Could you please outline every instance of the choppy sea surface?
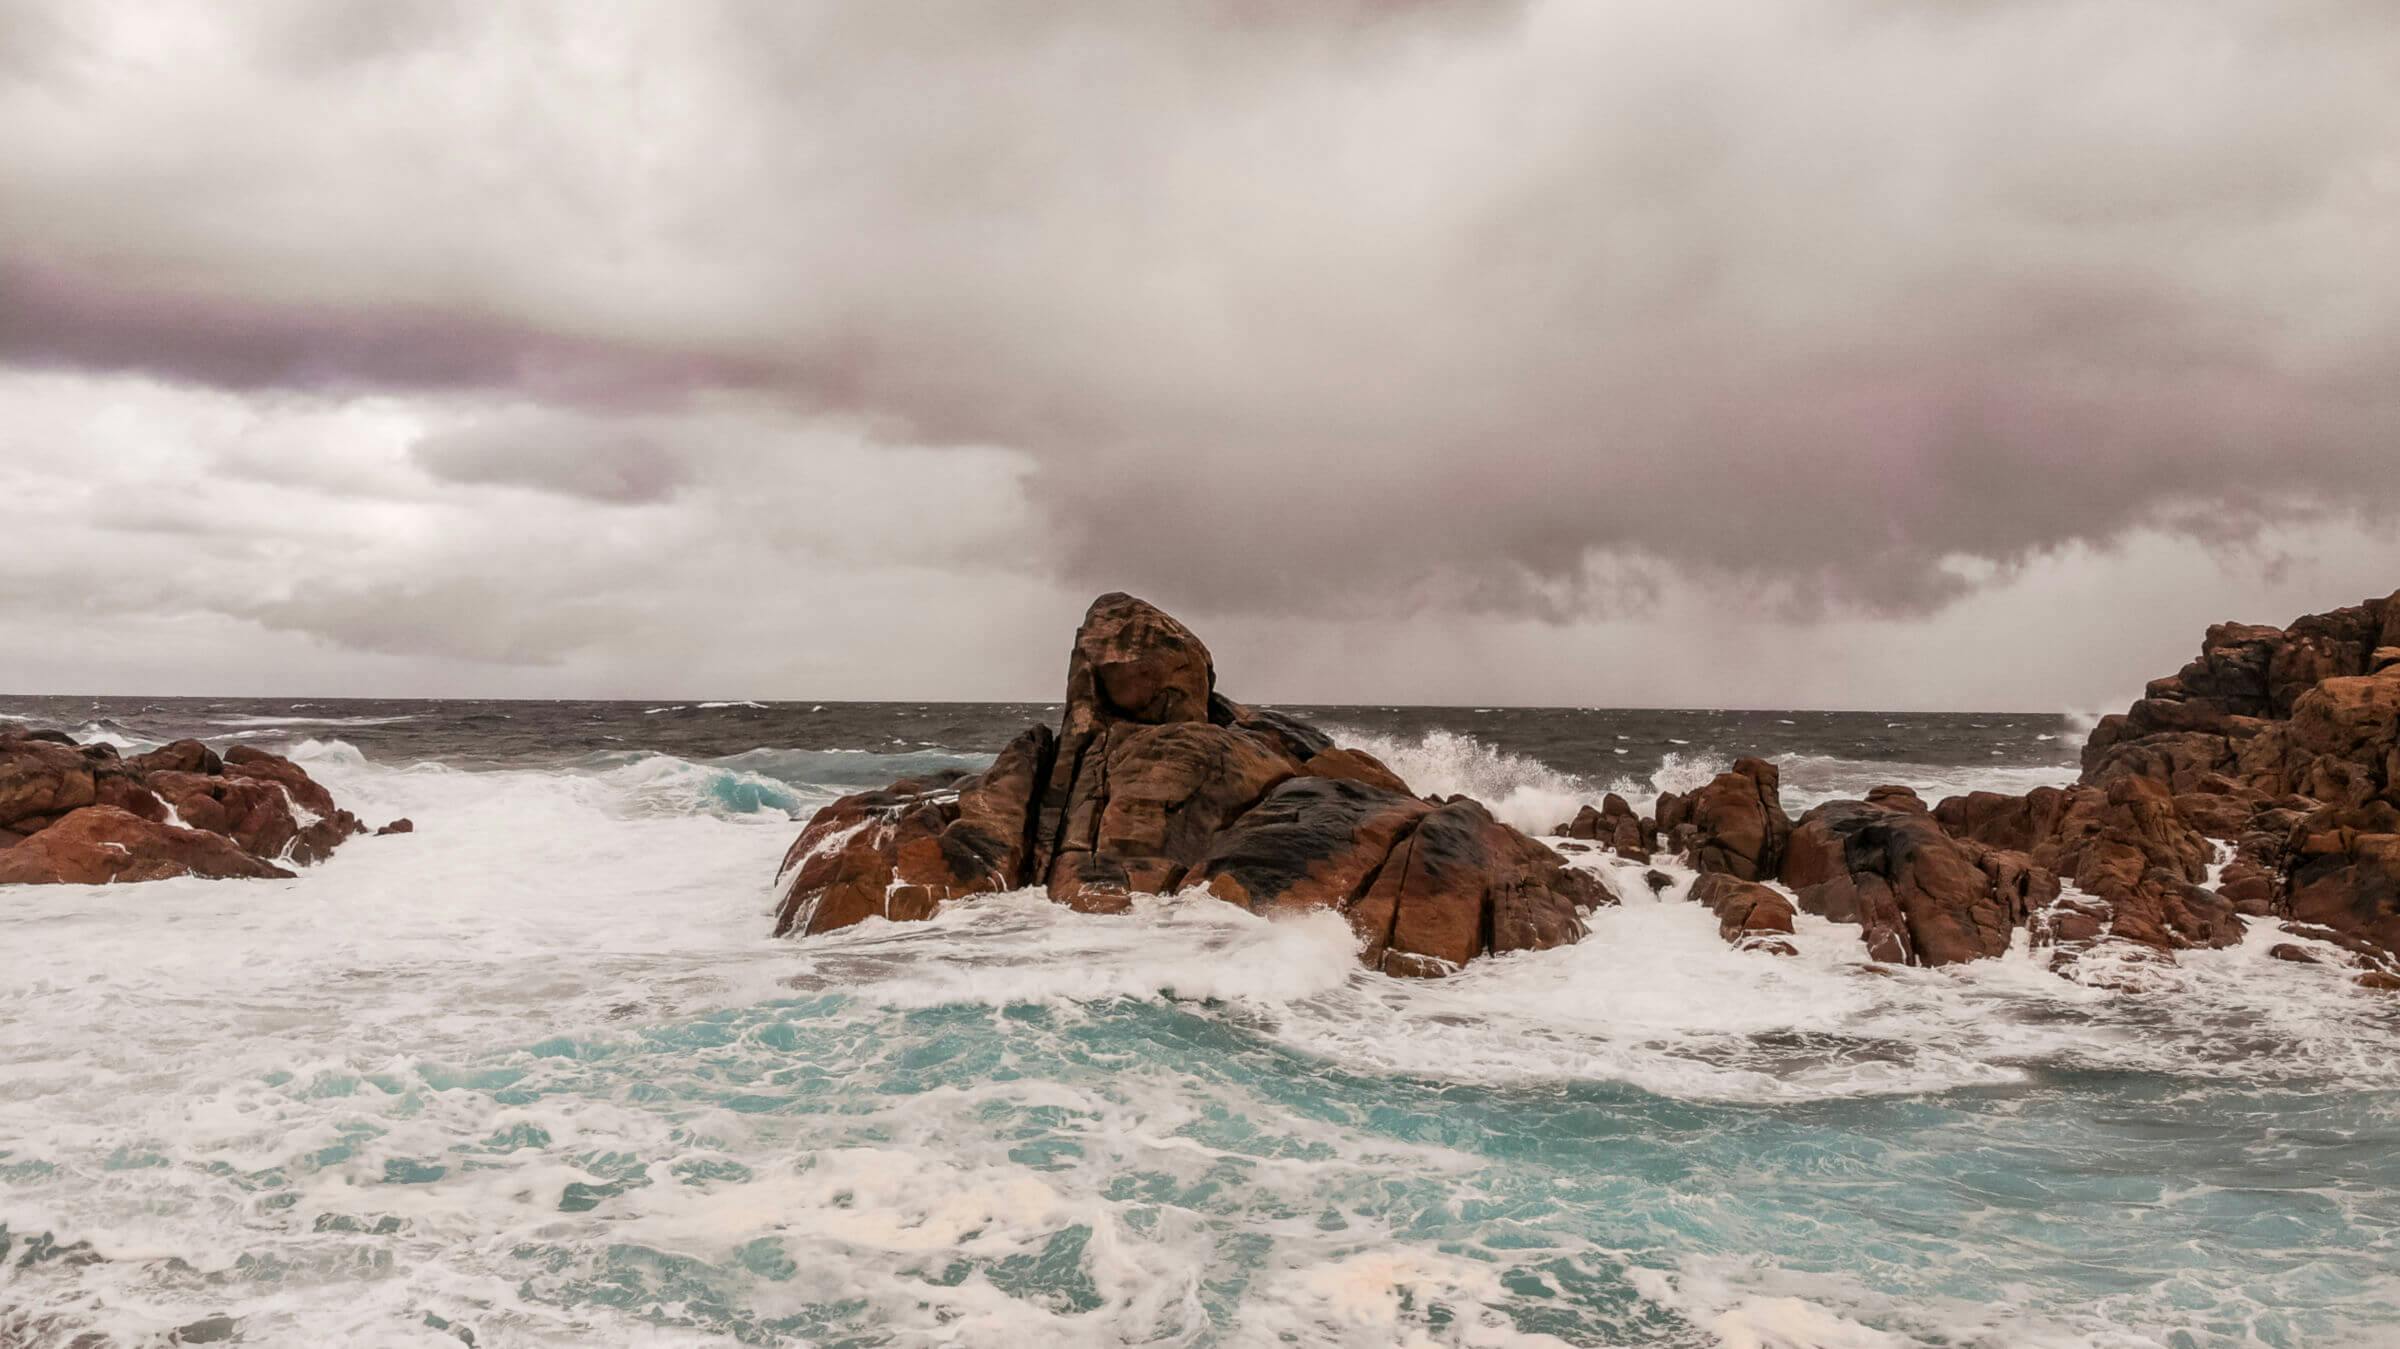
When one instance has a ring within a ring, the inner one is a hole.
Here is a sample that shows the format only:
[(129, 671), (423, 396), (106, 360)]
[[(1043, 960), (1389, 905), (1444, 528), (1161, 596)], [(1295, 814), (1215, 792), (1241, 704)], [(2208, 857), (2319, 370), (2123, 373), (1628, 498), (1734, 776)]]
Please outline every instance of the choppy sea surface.
[[(2281, 933), (2186, 958), (2148, 993), (2093, 989), (2049, 975), (2027, 953), (1944, 971), (1870, 969), (1854, 931), (1803, 917), (1797, 959), (1728, 950), (1707, 913), (1624, 872), (1582, 945), (1482, 962), (1447, 982), (1394, 982), (1356, 969), (1338, 919), (1260, 920), (1210, 900), (1146, 900), (1128, 917), (1080, 916), (1022, 894), (796, 943), (767, 937), (774, 867), (805, 814), (834, 795), (928, 768), (975, 765), (1054, 705), (342, 702), (0, 697), (0, 714), (136, 748), (186, 734), (289, 751), (371, 823), (408, 815), (417, 833), (357, 840), (293, 881), (0, 888), (0, 1345), (1006, 1345), (1677, 1346), (1769, 1349), (2400, 1344), (2400, 1001), (2264, 954)], [(1613, 786), (1642, 804), (1751, 752), (1781, 760), (1789, 807), (1895, 780), (1938, 795), (2070, 780), (2082, 726), (2054, 716), (1493, 709), (1298, 708), (1388, 760), (1422, 791), (1468, 791), (1538, 832)]]

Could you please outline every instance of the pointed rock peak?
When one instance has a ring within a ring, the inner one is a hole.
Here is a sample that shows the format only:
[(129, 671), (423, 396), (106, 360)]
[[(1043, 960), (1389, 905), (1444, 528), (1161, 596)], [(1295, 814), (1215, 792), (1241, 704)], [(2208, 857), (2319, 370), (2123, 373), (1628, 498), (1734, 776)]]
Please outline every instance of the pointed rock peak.
[(1154, 724), (1207, 720), (1214, 679), (1212, 658), (1205, 644), (1183, 624), (1145, 600), (1113, 591), (1094, 600), (1077, 632), (1067, 694), (1070, 719), (1079, 706), (1088, 706), (1097, 721), (1130, 721)]

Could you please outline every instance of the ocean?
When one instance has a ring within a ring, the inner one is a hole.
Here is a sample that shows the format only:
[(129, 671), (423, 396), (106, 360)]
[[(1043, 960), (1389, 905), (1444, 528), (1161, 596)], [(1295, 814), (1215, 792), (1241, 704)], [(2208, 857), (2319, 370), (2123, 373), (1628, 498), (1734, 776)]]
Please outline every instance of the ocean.
[[(187, 735), (289, 752), (371, 825), (409, 816), (414, 834), (360, 838), (292, 881), (0, 888), (0, 1345), (679, 1345), (1676, 1346), (1762, 1349), (2339, 1347), (2400, 1344), (2400, 1000), (2267, 955), (2272, 924), (2227, 950), (2187, 953), (2151, 992), (2091, 988), (2050, 975), (2029, 953), (1943, 970), (1871, 968), (1855, 931), (1803, 915), (1791, 959), (1729, 949), (1699, 906), (1652, 895), (1636, 866), (1605, 860), (1620, 897), (1579, 946), (1484, 961), (1443, 982), (1395, 981), (1358, 969), (1337, 917), (1266, 921), (1213, 901), (1140, 900), (1128, 916), (1081, 916), (1026, 894), (961, 903), (928, 924), (870, 923), (804, 942), (769, 938), (775, 866), (810, 811), (836, 795), (935, 767), (973, 767), (1056, 705), (338, 701), (0, 697), (0, 714), (133, 748)], [(2071, 781), (2085, 725), (2066, 716), (1345, 707), (1291, 709), (1384, 758), (1421, 792), (1467, 792), (1540, 833), (1613, 788), (1642, 808), (1752, 752), (1780, 761), (1787, 809), (1897, 781), (1940, 795)]]

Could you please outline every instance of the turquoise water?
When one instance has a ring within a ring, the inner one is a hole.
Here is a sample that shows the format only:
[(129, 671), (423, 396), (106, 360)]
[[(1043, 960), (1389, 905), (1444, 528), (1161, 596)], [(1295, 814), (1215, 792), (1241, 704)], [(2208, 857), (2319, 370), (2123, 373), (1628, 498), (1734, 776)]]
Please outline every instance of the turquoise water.
[(62, 1344), (95, 1329), (129, 1345), (212, 1324), (253, 1344), (1048, 1345), (2302, 1346), (2391, 1344), (2400, 1294), (2400, 1014), (2328, 971), (2269, 961), (2259, 941), (2187, 961), (2141, 994), (2068, 985), (2020, 955), (1966, 972), (1869, 970), (1848, 930), (1805, 923), (1796, 960), (1726, 950), (1696, 905), (1629, 902), (1578, 948), (1497, 962), (1436, 986), (1356, 972), (1338, 921), (1261, 922), (1217, 904), (1146, 903), (1127, 918), (1079, 917), (1025, 895), (801, 944), (765, 940), (766, 881), (792, 826), (727, 798), (707, 775), (641, 761), (574, 773), (391, 771), (321, 746), (314, 768), (375, 817), (412, 813), (418, 834), (364, 841), (292, 883), (9, 891), (0, 907), (0, 1246), (0, 1343)]

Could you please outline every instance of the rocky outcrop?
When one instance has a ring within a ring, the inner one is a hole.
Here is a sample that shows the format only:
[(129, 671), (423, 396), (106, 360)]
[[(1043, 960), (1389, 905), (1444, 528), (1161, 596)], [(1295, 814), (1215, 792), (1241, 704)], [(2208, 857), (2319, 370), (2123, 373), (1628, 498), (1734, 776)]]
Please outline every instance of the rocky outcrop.
[(2203, 886), (2214, 851), (2208, 840), (2183, 814), (2165, 782), (2123, 773), (2099, 785), (2039, 789), (2020, 797), (1981, 792), (1944, 800), (1934, 811), (1943, 828), (1953, 836), (1995, 849), (2013, 850), (2074, 887), (2075, 894), (2029, 910), (2027, 926), (2034, 945), (2054, 948), (2054, 964), (2067, 965), (2098, 944), (2130, 944), (2162, 958), (2178, 950), (2225, 946), (2239, 940), (2243, 929), (2235, 901)]
[[(2384, 921), (2378, 889), (2387, 808), (2400, 807), (2400, 662), (2386, 655), (2400, 644), (2400, 593), (2274, 627), (2226, 622), (2209, 628), (2198, 656), (2175, 675), (2152, 681), (2127, 712), (2101, 719), (2084, 748), (2081, 785), (2057, 792), (1943, 803), (1944, 824), (1956, 834), (1990, 840), (2002, 835), (2051, 859), (2078, 890), (2035, 934), (2065, 946), (2126, 940), (2161, 952), (2236, 940), (2243, 917), (2280, 919), (2305, 926), (2371, 960), (2400, 960), (2400, 927)], [(2233, 843), (2232, 855), (2210, 885), (2210, 839)]]
[(1779, 803), (1780, 770), (1772, 761), (1745, 757), (1690, 796), (1662, 793), (1655, 815), (1658, 832), (1676, 850), (1684, 853), (1703, 874), (1722, 873), (1750, 881), (1771, 880), (1778, 874), (1783, 848), (1793, 826)]
[(2209, 628), (2198, 657), (2175, 675), (2153, 681), (2128, 711), (2101, 719), (2083, 750), (2084, 782), (2096, 784), (2125, 774), (2158, 780), (2177, 793), (2195, 791), (2211, 776), (2262, 799), (2295, 794), (2337, 806), (2384, 798), (2400, 783), (2400, 665), (2379, 655), (2400, 642), (2400, 595), (2298, 619), (2287, 628), (2228, 623)]
[(72, 810), (53, 825), (0, 852), (0, 884), (100, 884), (156, 880), (188, 875), (209, 878), (290, 878), (294, 873), (247, 852), (223, 834), (165, 824), (110, 805), (93, 805)]
[(1264, 913), (1319, 907), (1344, 914), (1358, 934), (1362, 961), (1389, 974), (1438, 976), (1482, 955), (1555, 946), (1583, 936), (1582, 913), (1614, 899), (1602, 883), (1465, 799), (1420, 801), (1388, 766), (1292, 717), (1238, 703), (1215, 691), (1213, 660), (1204, 642), (1175, 619), (1133, 596), (1106, 594), (1091, 605), (1070, 654), (1067, 696), (1058, 732), (1030, 729), (979, 775), (904, 782), (837, 801), (814, 816), (785, 859), (777, 933), (824, 933), (871, 917), (922, 920), (956, 899), (1038, 886), (1055, 902), (1092, 913), (1124, 910), (1134, 894), (1192, 891)]
[(2283, 910), (2292, 922), (2352, 951), (2371, 967), (2400, 976), (2400, 817), (2400, 812), (2378, 802), (2375, 807), (2326, 810), (2297, 826), (2287, 846), (2287, 891)]
[(182, 741), (127, 758), (107, 744), (80, 745), (58, 732), (0, 732), (0, 883), (98, 884), (193, 875), (212, 878), (290, 876), (281, 864), (311, 864), (364, 828), (298, 765), (265, 751), (240, 745), (221, 756), (199, 741)]
[(1794, 891), (1801, 909), (1836, 921), (1858, 924), (1869, 953), (1880, 962), (1936, 966), (2004, 954), (2031, 901), (2057, 886), (2019, 853), (1965, 844), (1949, 836), (1912, 792), (1886, 790), (1865, 801), (1830, 801), (1807, 812), (1791, 834), (1782, 859), (1781, 881)]

